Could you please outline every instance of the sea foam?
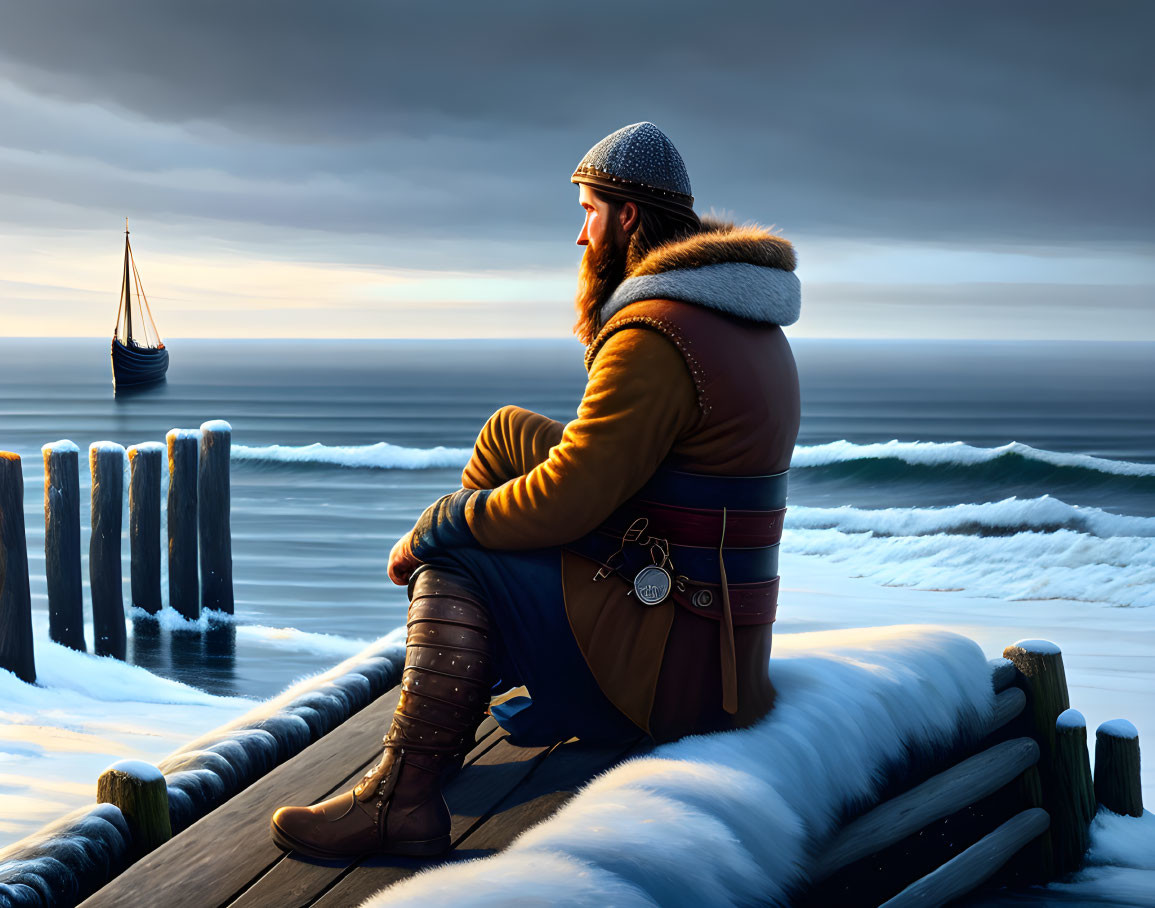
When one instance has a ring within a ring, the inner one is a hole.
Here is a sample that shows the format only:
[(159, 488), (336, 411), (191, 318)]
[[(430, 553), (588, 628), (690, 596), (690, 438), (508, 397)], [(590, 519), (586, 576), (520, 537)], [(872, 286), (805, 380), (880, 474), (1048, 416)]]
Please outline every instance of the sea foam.
[[(969, 445), (961, 441), (943, 442), (900, 441), (896, 439), (882, 443), (859, 444), (843, 440), (817, 445), (798, 445), (794, 451), (791, 466), (796, 471), (871, 460), (891, 460), (917, 466), (968, 467), (1003, 462), (1025, 461), (1065, 469), (1075, 469), (1135, 478), (1155, 478), (1155, 463), (1132, 462), (1076, 453), (1055, 452), (1016, 442), (990, 448)], [(463, 467), (468, 461), (471, 449), (440, 446), (429, 448), (406, 447), (383, 442), (367, 445), (330, 446), (319, 443), (298, 446), (282, 445), (255, 446), (233, 445), (232, 456), (239, 460), (291, 463), (318, 463), (352, 467), (383, 469), (417, 469)]]

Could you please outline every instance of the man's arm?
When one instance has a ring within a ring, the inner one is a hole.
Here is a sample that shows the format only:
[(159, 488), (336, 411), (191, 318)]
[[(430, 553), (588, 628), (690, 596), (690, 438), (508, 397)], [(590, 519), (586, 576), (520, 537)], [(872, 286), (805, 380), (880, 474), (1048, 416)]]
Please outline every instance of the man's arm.
[(463, 471), (461, 484), (466, 489), (493, 489), (514, 478), (524, 475), (549, 457), (550, 449), (561, 441), (564, 424), (527, 409), (511, 405), (502, 408), (491, 416), (479, 434), (470, 460)]
[(646, 328), (628, 328), (611, 335), (595, 359), (576, 419), (567, 424), (558, 443), (550, 447), (546, 459), (523, 475), (511, 478), (493, 490), (464, 489), (440, 499), (426, 510), (413, 530), (412, 551), (422, 561), (434, 550), (475, 541), (485, 547), (497, 549), (539, 548), (571, 541), (595, 528), (649, 479), (680, 436), (695, 425), (699, 418), (695, 387), (680, 352), (664, 335)]

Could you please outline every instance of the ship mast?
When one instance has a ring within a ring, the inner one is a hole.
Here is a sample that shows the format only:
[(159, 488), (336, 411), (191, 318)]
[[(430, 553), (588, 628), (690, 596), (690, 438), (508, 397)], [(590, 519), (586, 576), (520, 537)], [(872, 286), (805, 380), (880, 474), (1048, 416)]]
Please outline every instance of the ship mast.
[(126, 216), (126, 242), (123, 287), (123, 292), (125, 303), (125, 345), (131, 343), (132, 335), (131, 298), (130, 258), (128, 220)]

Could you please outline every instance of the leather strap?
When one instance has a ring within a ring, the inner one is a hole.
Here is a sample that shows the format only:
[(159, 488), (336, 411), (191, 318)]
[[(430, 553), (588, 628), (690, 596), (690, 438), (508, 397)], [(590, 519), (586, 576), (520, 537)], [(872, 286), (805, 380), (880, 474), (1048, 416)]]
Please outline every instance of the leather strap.
[[(603, 528), (622, 534), (639, 517), (646, 518), (650, 527), (655, 528), (655, 534), (667, 538), (672, 545), (715, 547), (722, 531), (722, 513), (715, 508), (692, 508), (635, 499), (620, 508), (603, 524)], [(780, 542), (786, 508), (765, 511), (727, 509), (726, 538), (731, 547), (762, 547), (774, 545)]]
[(788, 472), (750, 476), (730, 476), (687, 472), (664, 467), (659, 468), (634, 497), (635, 499), (692, 508), (748, 510), (777, 510), (786, 506)]
[(721, 579), (722, 607), (722, 619), (720, 631), (720, 652), (722, 676), (722, 700), (724, 710), (731, 715), (736, 713), (738, 708), (737, 695), (737, 676), (735, 646), (731, 603), (723, 554), (726, 526), (726, 509), (723, 508), (721, 536), (718, 545), (718, 565)]

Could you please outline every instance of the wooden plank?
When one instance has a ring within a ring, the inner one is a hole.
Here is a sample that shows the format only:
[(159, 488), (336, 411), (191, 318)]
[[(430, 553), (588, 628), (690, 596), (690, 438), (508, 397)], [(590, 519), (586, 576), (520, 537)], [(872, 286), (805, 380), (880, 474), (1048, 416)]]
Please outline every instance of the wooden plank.
[(503, 849), (524, 830), (549, 817), (583, 785), (595, 776), (629, 757), (647, 752), (651, 748), (640, 740), (629, 745), (593, 746), (570, 742), (559, 747), (533, 773), (526, 781), (503, 799), (494, 812), (458, 844), (459, 851), (478, 856)]
[(951, 767), (921, 784), (882, 804), (843, 827), (834, 837), (812, 875), (813, 882), (824, 880), (843, 867), (893, 844), (918, 831), (928, 824), (965, 808), (1009, 783), (1039, 759), (1039, 746), (1032, 738), (1018, 738), (998, 744)]
[(236, 893), (280, 858), (282, 851), (271, 841), (269, 819), (276, 808), (286, 804), (312, 803), (324, 797), (333, 787), (334, 779), (348, 779), (364, 769), (366, 755), (375, 755), (400, 693), (396, 687), (288, 761), (132, 866), (84, 902), (84, 908), (109, 908), (137, 903), (140, 893), (149, 893), (150, 903), (171, 908), (200, 908), (227, 903)]
[[(263, 908), (273, 905), (283, 908), (308, 905), (347, 870), (355, 862), (350, 860), (328, 861), (291, 854), (282, 854), (281, 858), (242, 893), (229, 903), (230, 908)], [(468, 766), (495, 747), (507, 734), (489, 716), (477, 730), (478, 742), (464, 760), (462, 766)], [(352, 777), (333, 787), (324, 797), (330, 797), (347, 789), (353, 781), (375, 764), (380, 755), (376, 753)]]
[[(452, 839), (454, 848), (478, 826), (509, 793), (514, 790), (542, 763), (553, 748), (520, 748), (503, 741), (472, 764), (450, 782), (445, 793), (453, 816)], [(360, 903), (373, 894), (434, 864), (407, 859), (384, 857), (366, 858), (338, 878), (332, 887), (320, 894), (314, 904), (320, 908), (346, 908)], [(450, 861), (474, 856), (468, 852), (455, 851), (450, 854)]]
[(1045, 810), (1038, 808), (1031, 808), (1020, 813), (934, 871), (909, 886), (897, 895), (883, 904), (882, 908), (929, 908), (942, 905), (970, 892), (986, 881), (1025, 845), (1047, 830), (1050, 820)]
[(987, 728), (986, 735), (990, 735), (1002, 728), (1022, 713), (1026, 705), (1026, 694), (1020, 689), (1016, 687), (1009, 687), (995, 696), (995, 704), (991, 722)]

